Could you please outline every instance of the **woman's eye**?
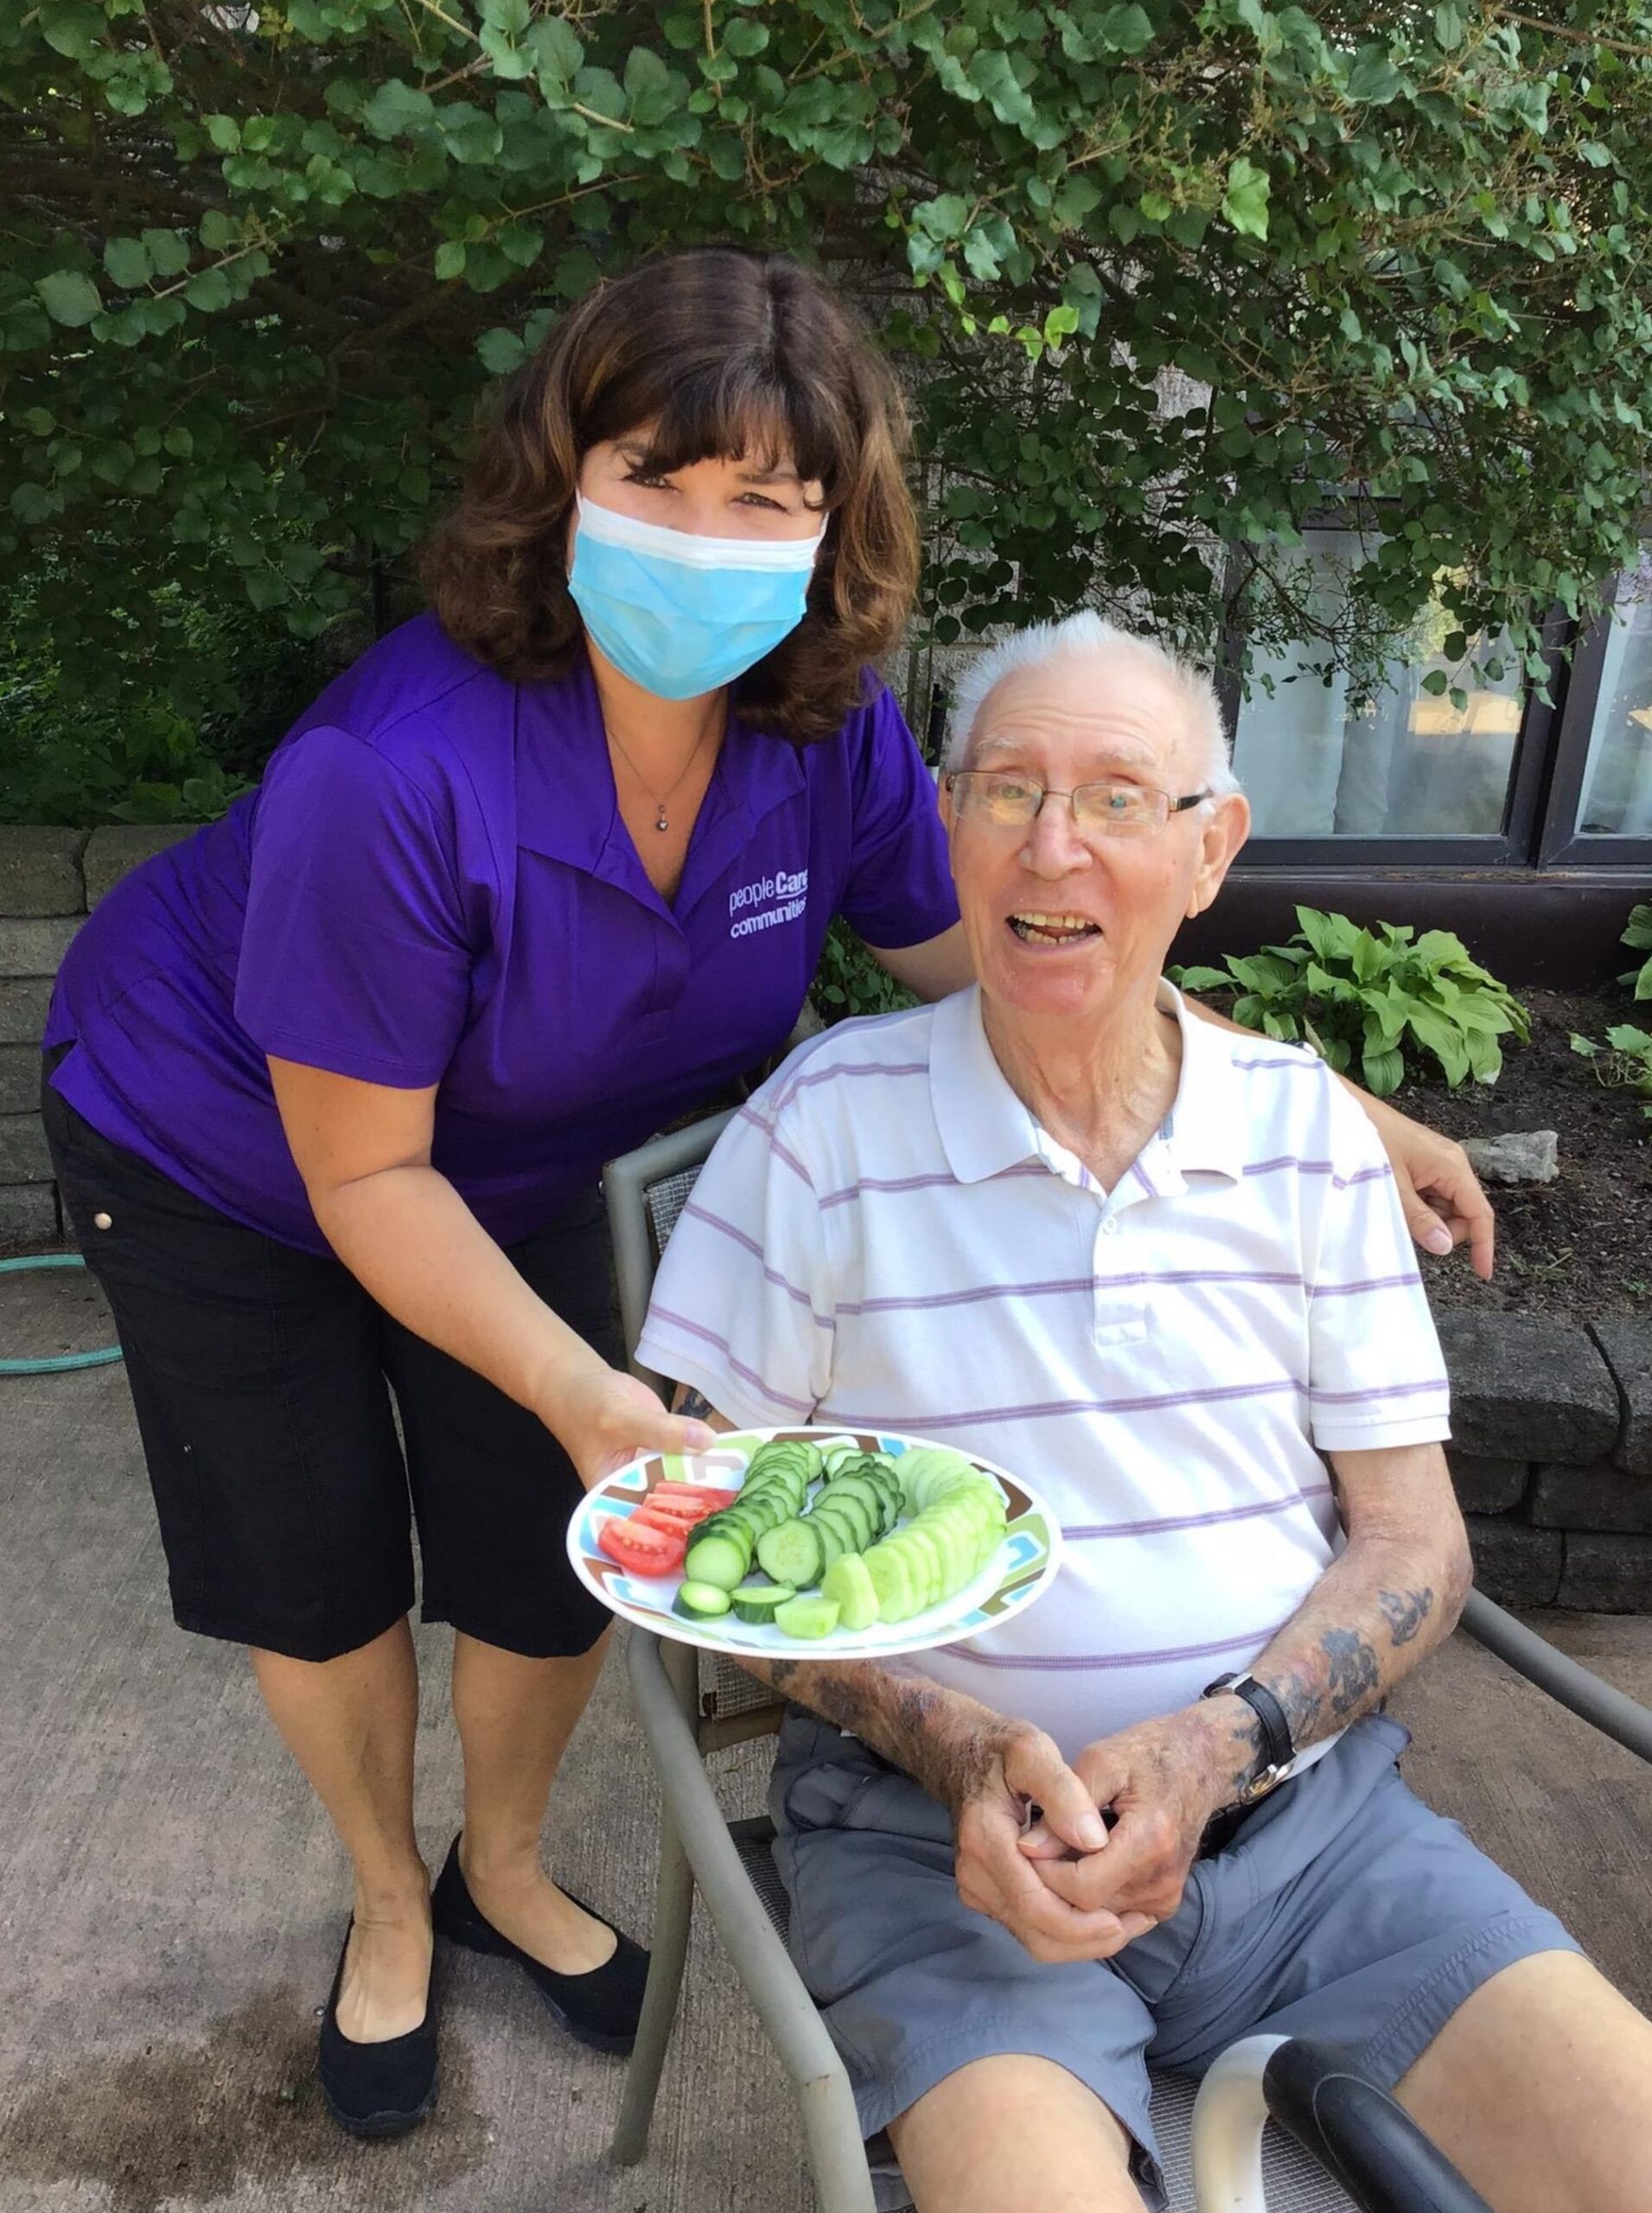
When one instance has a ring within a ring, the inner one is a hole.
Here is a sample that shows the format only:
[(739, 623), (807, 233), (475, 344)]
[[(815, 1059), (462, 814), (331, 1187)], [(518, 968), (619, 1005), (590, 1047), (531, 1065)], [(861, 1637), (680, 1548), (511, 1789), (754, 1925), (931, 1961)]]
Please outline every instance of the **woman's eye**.
[(648, 488), (673, 488), (664, 476), (639, 469), (627, 470), (625, 481)]

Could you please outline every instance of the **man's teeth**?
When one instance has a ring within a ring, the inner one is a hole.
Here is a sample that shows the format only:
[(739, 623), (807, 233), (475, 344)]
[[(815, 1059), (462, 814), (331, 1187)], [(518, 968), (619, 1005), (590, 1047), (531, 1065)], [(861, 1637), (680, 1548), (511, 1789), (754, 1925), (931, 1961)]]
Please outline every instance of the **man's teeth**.
[(1068, 914), (1054, 915), (1038, 912), (1024, 912), (1011, 915), (1009, 921), (1017, 934), (1026, 940), (1048, 942), (1063, 941), (1074, 937), (1094, 934), (1097, 927), (1086, 917)]

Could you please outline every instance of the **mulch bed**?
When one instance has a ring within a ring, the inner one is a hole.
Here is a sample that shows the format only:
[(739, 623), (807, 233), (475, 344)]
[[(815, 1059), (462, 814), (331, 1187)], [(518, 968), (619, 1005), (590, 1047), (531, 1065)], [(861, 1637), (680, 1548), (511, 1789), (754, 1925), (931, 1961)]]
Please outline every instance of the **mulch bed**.
[(1652, 1126), (1632, 1090), (1604, 1087), (1568, 1044), (1573, 1030), (1601, 1042), (1609, 1025), (1643, 1017), (1623, 991), (1609, 988), (1597, 995), (1530, 991), (1520, 994), (1533, 1017), (1530, 1045), (1509, 1047), (1496, 1085), (1468, 1084), (1454, 1094), (1438, 1083), (1407, 1082), (1393, 1102), (1413, 1118), (1458, 1139), (1543, 1129), (1557, 1131), (1560, 1176), (1549, 1185), (1489, 1185), (1498, 1224), (1496, 1269), (1490, 1285), (1480, 1282), (1462, 1249), (1444, 1262), (1422, 1256), (1426, 1279), (1436, 1307), (1540, 1313), (1582, 1323), (1627, 1311), (1652, 1316)]

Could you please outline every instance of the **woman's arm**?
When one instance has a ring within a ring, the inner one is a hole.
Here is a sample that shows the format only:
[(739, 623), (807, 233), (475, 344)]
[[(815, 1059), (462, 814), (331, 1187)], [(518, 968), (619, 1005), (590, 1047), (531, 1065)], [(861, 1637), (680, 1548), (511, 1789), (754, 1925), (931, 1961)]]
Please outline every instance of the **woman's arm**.
[(410, 1330), (472, 1368), (538, 1416), (562, 1443), (587, 1484), (640, 1451), (700, 1450), (711, 1440), (704, 1425), (668, 1416), (646, 1384), (614, 1370), (534, 1293), (445, 1177), (430, 1164), (436, 1087), (406, 1090), (373, 1084), (271, 1057), (269, 1065), (283, 1126), (319, 1226), (336, 1255), (383, 1308)]
[(923, 1001), (937, 1000), (968, 986), (976, 979), (960, 922), (930, 940), (903, 947), (886, 949), (869, 946), (867, 949), (885, 970)]

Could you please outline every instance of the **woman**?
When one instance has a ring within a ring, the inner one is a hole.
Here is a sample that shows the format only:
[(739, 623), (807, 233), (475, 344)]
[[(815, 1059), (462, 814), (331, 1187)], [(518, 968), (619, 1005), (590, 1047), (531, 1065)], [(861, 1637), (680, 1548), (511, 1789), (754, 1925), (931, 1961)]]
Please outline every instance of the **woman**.
[[(228, 817), (134, 873), (97, 909), (66, 962), (47, 1032), (48, 1130), (75, 1230), (115, 1309), (182, 1627), (248, 1645), (266, 1705), (351, 1855), (355, 1904), (321, 2036), (321, 2076), (335, 2118), (364, 2133), (411, 2126), (434, 2095), (431, 1891), (412, 1827), (415, 1673), (408, 1494), (421, 1540), (424, 1617), (455, 1627), (452, 1694), (464, 1760), (464, 1822), (434, 1891), (438, 1931), (519, 1963), (564, 2027), (604, 2050), (629, 2048), (647, 1956), (543, 1873), (538, 1846), (555, 1770), (600, 1667), (605, 1617), (571, 1577), (562, 1538), (581, 1486), (635, 1452), (700, 1441), (617, 1367), (596, 1183), (602, 1165), (775, 1049), (793, 1027), (833, 913), (846, 915), (893, 975), (928, 997), (966, 979), (932, 783), (890, 697), (864, 673), (901, 635), (917, 571), (897, 391), (846, 309), (818, 279), (788, 261), (711, 248), (656, 257), (578, 304), (512, 384), (429, 564), (433, 611), (380, 641), (322, 695)], [(1411, 1132), (1438, 1188), (1462, 1180), (1460, 1157)]]

